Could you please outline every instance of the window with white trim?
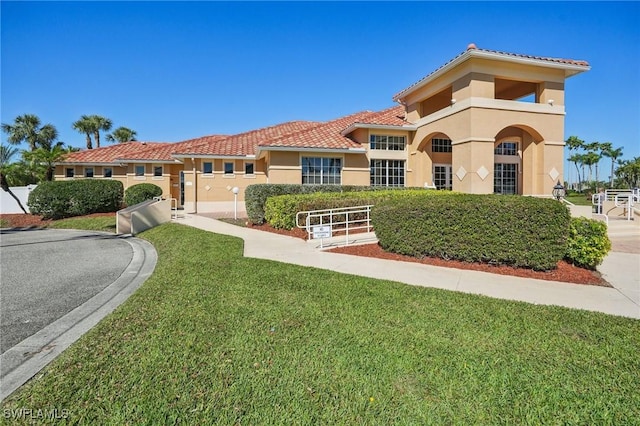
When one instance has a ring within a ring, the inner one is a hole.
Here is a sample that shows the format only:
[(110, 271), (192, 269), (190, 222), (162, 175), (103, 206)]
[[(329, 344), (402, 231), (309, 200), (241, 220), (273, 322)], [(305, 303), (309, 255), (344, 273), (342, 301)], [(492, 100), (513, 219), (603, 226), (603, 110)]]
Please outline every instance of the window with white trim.
[(397, 136), (375, 135), (371, 134), (370, 137), (370, 149), (375, 150), (382, 150), (401, 151), (405, 149), (405, 136)]
[(518, 166), (517, 164), (501, 163), (496, 163), (494, 166), (494, 193), (499, 194), (518, 194), (517, 180)]
[(516, 142), (503, 142), (501, 143), (495, 147), (494, 152), (495, 155), (508, 155), (513, 156), (518, 155), (518, 143)]
[(136, 165), (134, 171), (135, 169), (135, 176), (139, 177), (144, 176), (145, 172), (145, 166), (143, 165)]
[(405, 186), (405, 160), (390, 160), (372, 159), (370, 162), (370, 185), (373, 186), (401, 187)]
[(73, 168), (66, 168), (65, 173), (65, 177), (69, 178), (73, 178), (74, 177), (75, 169)]
[(224, 174), (228, 175), (233, 174), (234, 174), (234, 162), (224, 162)]
[(451, 153), (452, 151), (451, 139), (440, 138), (432, 138), (432, 152), (445, 153)]
[(94, 176), (94, 171), (93, 167), (86, 167), (84, 170), (84, 177), (87, 178), (93, 178)]
[(342, 158), (313, 157), (302, 157), (302, 184), (332, 184), (341, 185)]
[(202, 170), (204, 174), (212, 174), (213, 172), (213, 162), (203, 162), (203, 170)]
[(452, 164), (433, 164), (433, 183), (437, 189), (442, 190), (452, 190), (453, 175), (452, 172)]
[(161, 166), (154, 166), (154, 177), (161, 177), (163, 174), (163, 166), (159, 165)]
[(103, 170), (103, 177), (106, 178), (111, 178), (113, 173), (113, 171), (111, 167), (104, 167)]
[(245, 175), (254, 175), (254, 162), (246, 162), (244, 163)]

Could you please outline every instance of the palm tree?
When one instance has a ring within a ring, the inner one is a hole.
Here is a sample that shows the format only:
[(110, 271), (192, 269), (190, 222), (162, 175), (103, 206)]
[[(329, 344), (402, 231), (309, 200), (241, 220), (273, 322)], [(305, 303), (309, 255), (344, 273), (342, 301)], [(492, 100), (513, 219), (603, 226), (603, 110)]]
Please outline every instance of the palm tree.
[(611, 159), (611, 165), (610, 184), (610, 188), (613, 188), (614, 174), (614, 167), (617, 159), (622, 157), (623, 152), (622, 147), (617, 148), (613, 148), (611, 143), (606, 143), (602, 152), (603, 155)]
[(593, 167), (595, 164), (596, 168), (596, 182), (597, 180), (597, 170), (598, 172), (597, 163), (600, 161), (601, 157), (598, 153), (591, 151), (583, 155), (583, 164), (589, 167), (589, 182), (593, 182), (592, 175)]
[[(12, 158), (18, 151), (18, 149), (5, 146), (6, 145), (0, 145), (0, 188), (9, 194), (17, 203), (21, 209), (25, 214), (29, 214), (28, 213), (17, 196), (12, 192), (10, 188), (7, 180), (5, 176), (5, 172), (7, 167), (10, 163)], [(4, 131), (4, 124), (3, 129)]]
[(44, 178), (47, 181), (52, 181), (54, 176), (55, 164), (57, 162), (70, 151), (64, 147), (64, 142), (58, 142), (49, 149), (41, 147), (33, 151), (24, 153), (23, 156), (26, 161), (30, 161), (37, 166), (41, 168), (40, 176)]
[(115, 142), (122, 143), (136, 140), (137, 132), (133, 130), (126, 127), (121, 126), (116, 129), (110, 134), (106, 136), (107, 141), (111, 142)]
[(29, 148), (32, 152), (40, 146), (46, 146), (56, 139), (58, 135), (56, 128), (50, 124), (46, 124), (40, 128), (41, 121), (38, 116), (31, 114), (25, 114), (14, 118), (14, 125), (2, 123), (2, 129), (8, 136), (8, 142), (15, 145), (25, 142), (29, 145)]
[(602, 153), (603, 147), (601, 143), (597, 142), (593, 142), (588, 144), (584, 147), (587, 152), (587, 160), (586, 164), (590, 166), (590, 181), (591, 179), (591, 165), (595, 166), (595, 176), (596, 186), (599, 186), (599, 163), (602, 158)]
[(619, 161), (619, 166), (615, 172), (616, 176), (627, 184), (629, 188), (637, 188), (640, 184), (640, 157), (635, 157), (631, 160)]
[(98, 131), (97, 123), (88, 115), (82, 115), (80, 119), (72, 124), (72, 128), (76, 130), (81, 133), (85, 134), (86, 138), (86, 145), (87, 149), (93, 149), (91, 135)]
[[(565, 143), (569, 150), (569, 153), (576, 151), (584, 147), (584, 141), (580, 139), (576, 136), (570, 136), (565, 142)], [(576, 165), (578, 176), (578, 187), (581, 192), (582, 190), (582, 186), (580, 178), (580, 171), (578, 167), (578, 161), (571, 160), (573, 158), (581, 161), (581, 156), (577, 153), (568, 159), (568, 161), (572, 162)]]
[(94, 123), (94, 137), (96, 144), (96, 148), (100, 148), (100, 130), (107, 132), (111, 129), (112, 125), (112, 121), (110, 119), (97, 115), (91, 115), (90, 118)]
[(577, 154), (575, 154), (568, 158), (568, 161), (573, 162), (575, 165), (577, 171), (578, 185), (578, 190), (582, 192), (582, 181), (580, 172), (580, 168), (583, 164), (584, 156), (585, 155), (576, 153)]
[(11, 159), (19, 152), (18, 148), (11, 147), (4, 145), (0, 145), (0, 168), (3, 168), (7, 166), (11, 163)]

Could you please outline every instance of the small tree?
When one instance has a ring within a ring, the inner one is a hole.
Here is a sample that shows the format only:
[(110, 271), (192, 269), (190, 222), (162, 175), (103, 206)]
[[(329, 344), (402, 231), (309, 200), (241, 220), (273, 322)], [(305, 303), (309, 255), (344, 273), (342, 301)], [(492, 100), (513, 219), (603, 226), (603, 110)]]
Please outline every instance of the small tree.
[(629, 188), (635, 188), (640, 186), (640, 157), (636, 157), (631, 160), (621, 161), (619, 166), (615, 173), (618, 178), (619, 178), (627, 184)]

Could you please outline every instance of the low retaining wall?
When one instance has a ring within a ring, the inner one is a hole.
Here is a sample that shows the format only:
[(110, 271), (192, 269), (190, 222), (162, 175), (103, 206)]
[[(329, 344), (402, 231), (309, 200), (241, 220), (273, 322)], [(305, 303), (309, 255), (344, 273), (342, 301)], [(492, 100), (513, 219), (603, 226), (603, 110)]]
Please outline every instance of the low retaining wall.
[[(25, 213), (20, 208), (15, 199), (7, 192), (0, 190), (0, 214), (20, 214)], [(28, 198), (30, 193), (37, 185), (29, 185), (24, 187), (10, 187), (11, 192), (16, 195), (28, 213), (29, 209), (27, 205)]]
[(117, 215), (116, 230), (117, 234), (128, 234), (135, 235), (146, 230), (154, 227), (171, 220), (171, 200), (150, 200), (118, 211)]

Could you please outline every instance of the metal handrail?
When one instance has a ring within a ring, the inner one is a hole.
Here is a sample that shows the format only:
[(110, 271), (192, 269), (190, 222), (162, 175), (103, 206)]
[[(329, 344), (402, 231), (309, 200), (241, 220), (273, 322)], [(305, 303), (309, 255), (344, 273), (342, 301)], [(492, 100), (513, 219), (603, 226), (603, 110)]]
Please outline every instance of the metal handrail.
[[(297, 212), (296, 217), (296, 225), (298, 228), (305, 229), (308, 235), (308, 240), (312, 240), (313, 230), (313, 226), (329, 226), (331, 231), (331, 236), (336, 232), (345, 232), (345, 244), (349, 245), (349, 233), (353, 231), (365, 229), (370, 233), (372, 228), (370, 214), (372, 205), (362, 205), (364, 206), (347, 207), (306, 211)], [(323, 242), (324, 238), (321, 238), (321, 248), (323, 248)], [(344, 215), (344, 219), (340, 218)], [(304, 221), (300, 220), (304, 218)]]
[(622, 208), (626, 211), (627, 215), (627, 220), (632, 220), (632, 212), (636, 210), (635, 206), (634, 208), (635, 203), (640, 203), (640, 197), (633, 192), (627, 192), (629, 193), (619, 194), (615, 195), (614, 202), (616, 207)]

